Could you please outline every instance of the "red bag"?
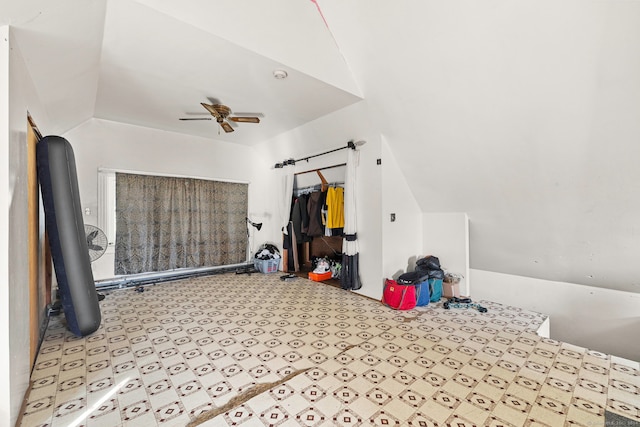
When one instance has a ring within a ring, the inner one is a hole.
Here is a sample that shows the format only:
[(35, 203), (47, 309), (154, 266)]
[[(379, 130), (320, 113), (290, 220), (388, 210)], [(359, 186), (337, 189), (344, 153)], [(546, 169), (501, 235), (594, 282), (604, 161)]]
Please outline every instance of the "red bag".
[(382, 300), (383, 303), (394, 309), (401, 310), (408, 310), (413, 309), (416, 305), (417, 300), (416, 295), (416, 290), (414, 285), (406, 285), (398, 284), (394, 279), (386, 279)]

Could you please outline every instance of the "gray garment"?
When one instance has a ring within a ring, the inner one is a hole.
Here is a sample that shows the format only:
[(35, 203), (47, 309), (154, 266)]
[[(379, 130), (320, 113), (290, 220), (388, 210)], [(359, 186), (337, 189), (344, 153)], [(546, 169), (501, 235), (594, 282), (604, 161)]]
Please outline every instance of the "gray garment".
[(307, 235), (314, 237), (324, 235), (324, 226), (322, 222), (321, 210), (327, 194), (319, 191), (310, 194), (309, 195), (307, 206), (309, 221)]

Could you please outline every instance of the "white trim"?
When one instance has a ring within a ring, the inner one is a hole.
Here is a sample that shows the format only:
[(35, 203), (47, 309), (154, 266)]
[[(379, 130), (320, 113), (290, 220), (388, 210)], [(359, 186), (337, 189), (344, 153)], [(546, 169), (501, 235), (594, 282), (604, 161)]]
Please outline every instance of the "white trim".
[(115, 173), (106, 171), (98, 171), (98, 227), (105, 232), (108, 240), (108, 247), (107, 251), (113, 252), (113, 248), (115, 243)]
[(200, 177), (196, 176), (180, 175), (154, 172), (138, 171), (119, 169), (107, 168), (99, 167), (97, 172), (110, 173), (124, 173), (141, 175), (152, 176), (172, 177), (179, 178), (183, 178), (198, 179), (202, 180), (223, 182), (230, 183), (246, 184), (250, 184), (250, 181), (245, 181), (225, 179), (208, 177)]

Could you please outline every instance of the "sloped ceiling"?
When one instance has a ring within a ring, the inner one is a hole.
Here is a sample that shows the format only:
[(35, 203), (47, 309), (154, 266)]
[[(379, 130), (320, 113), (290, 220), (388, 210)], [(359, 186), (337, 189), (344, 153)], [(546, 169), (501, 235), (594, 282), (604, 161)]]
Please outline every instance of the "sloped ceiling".
[(616, 1), (460, 1), (386, 2), (318, 0), (329, 26), (398, 161), (423, 211), (468, 212), (470, 219), (471, 268), (595, 286), (640, 292), (637, 260), (640, 253), (640, 103), (640, 2)]
[[(247, 144), (265, 140), (365, 98), (373, 116), (402, 169), (418, 203), (424, 211), (467, 211), (471, 221), (471, 268), (640, 292), (636, 263), (640, 249), (640, 172), (636, 165), (640, 153), (640, 2), (617, 0), (518, 1), (502, 0), (413, 1), (253, 0), (234, 2), (151, 0), (0, 0), (0, 24), (11, 24), (52, 126), (45, 131), (61, 133), (93, 117)], [(261, 113), (262, 124), (243, 124), (231, 134), (220, 133), (214, 122), (180, 122), (176, 119), (205, 113), (198, 103), (217, 98), (238, 113)], [(286, 69), (290, 77), (284, 81), (273, 80), (271, 72), (278, 68)]]
[(15, 40), (21, 51), (43, 106), (48, 116), (38, 119), (52, 125), (42, 130), (50, 134), (63, 132), (90, 118), (94, 115), (105, 11), (105, 1), (86, 1), (64, 0), (53, 2), (38, 0), (17, 1), (13, 0), (0, 0), (0, 25), (11, 25)]
[[(63, 0), (52, 5), (48, 1), (6, 2), (5, 23), (10, 23), (54, 128), (49, 132), (63, 132), (91, 117), (245, 144), (260, 142), (360, 100), (358, 90), (330, 34), (313, 3), (278, 0), (273, 2), (210, 2), (195, 0), (180, 2), (117, 0)], [(232, 124), (237, 131), (227, 134), (213, 121), (179, 121), (179, 117), (198, 118), (212, 117), (202, 108), (201, 103), (222, 103), (230, 107), (234, 115), (257, 115), (262, 119), (260, 124)], [(239, 37), (238, 25), (229, 25), (229, 16), (244, 20), (242, 27), (250, 36)], [(286, 80), (275, 80), (273, 70), (283, 69), (289, 74)], [(285, 9), (299, 17), (293, 22), (277, 12)], [(307, 62), (309, 54), (318, 61), (318, 66), (310, 69)], [(239, 38), (241, 44), (230, 41), (227, 37)]]

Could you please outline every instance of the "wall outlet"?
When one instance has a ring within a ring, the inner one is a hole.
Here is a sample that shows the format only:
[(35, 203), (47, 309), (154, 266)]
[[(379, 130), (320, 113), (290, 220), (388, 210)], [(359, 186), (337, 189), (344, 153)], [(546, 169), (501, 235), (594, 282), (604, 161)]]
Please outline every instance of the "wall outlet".
[(390, 216), (390, 220), (391, 222), (395, 222), (396, 218), (396, 214), (395, 213), (391, 213)]

